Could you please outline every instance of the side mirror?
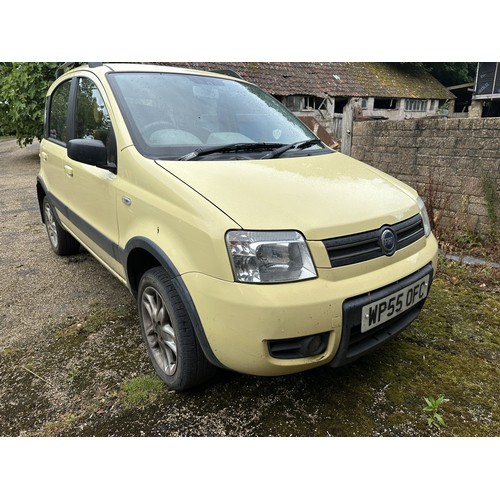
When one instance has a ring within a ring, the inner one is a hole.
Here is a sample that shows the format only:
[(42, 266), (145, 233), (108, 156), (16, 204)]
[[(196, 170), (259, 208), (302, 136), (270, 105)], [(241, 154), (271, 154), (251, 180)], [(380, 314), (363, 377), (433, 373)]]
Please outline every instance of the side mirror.
[(99, 140), (89, 139), (73, 139), (67, 142), (67, 151), (68, 157), (76, 161), (95, 166), (105, 168), (109, 168), (107, 160), (107, 153), (106, 148), (103, 142)]

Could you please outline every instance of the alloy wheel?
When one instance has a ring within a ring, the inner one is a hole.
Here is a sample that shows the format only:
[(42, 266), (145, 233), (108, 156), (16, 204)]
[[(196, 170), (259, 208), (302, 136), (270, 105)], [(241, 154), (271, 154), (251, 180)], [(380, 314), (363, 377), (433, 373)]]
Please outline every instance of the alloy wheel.
[(52, 245), (56, 249), (58, 245), (58, 239), (56, 222), (51, 208), (49, 203), (45, 203), (45, 219), (48, 235)]
[(171, 320), (164, 302), (160, 294), (155, 288), (148, 286), (143, 293), (141, 303), (144, 332), (152, 355), (157, 364), (165, 374), (170, 376), (174, 374), (177, 368), (177, 345), (175, 332)]

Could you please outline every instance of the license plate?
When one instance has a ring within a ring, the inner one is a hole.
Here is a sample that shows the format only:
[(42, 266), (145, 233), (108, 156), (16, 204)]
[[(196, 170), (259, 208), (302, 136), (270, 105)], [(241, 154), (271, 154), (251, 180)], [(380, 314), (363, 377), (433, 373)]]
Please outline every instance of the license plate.
[(397, 316), (410, 308), (415, 304), (421, 301), (427, 296), (429, 289), (429, 275), (393, 294), (387, 296), (379, 300), (366, 305), (362, 309), (362, 313), (361, 332), (363, 333)]

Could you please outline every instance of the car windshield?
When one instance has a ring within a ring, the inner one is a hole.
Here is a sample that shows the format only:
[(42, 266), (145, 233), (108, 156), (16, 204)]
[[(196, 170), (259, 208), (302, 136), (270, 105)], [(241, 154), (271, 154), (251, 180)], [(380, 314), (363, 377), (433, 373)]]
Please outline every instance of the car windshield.
[[(205, 159), (225, 159), (226, 150), (218, 151), (217, 146), (249, 144), (260, 144), (260, 147), (244, 149), (258, 156), (285, 145), (316, 139), (311, 131), (287, 109), (274, 98), (254, 85), (243, 82), (212, 76), (173, 73), (137, 72), (123, 73), (118, 72), (107, 75), (120, 106), (136, 148), (145, 156), (158, 159), (178, 159), (193, 152), (211, 148), (217, 155), (199, 155)], [(288, 154), (301, 155), (330, 151), (316, 141), (307, 148), (291, 148)]]

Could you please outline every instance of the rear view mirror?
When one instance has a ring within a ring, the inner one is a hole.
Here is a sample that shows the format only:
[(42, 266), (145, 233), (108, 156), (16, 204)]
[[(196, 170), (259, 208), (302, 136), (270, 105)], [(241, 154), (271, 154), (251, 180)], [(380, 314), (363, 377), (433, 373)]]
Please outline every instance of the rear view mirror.
[(219, 99), (219, 91), (216, 87), (208, 85), (194, 85), (192, 90), (195, 97), (206, 99)]

